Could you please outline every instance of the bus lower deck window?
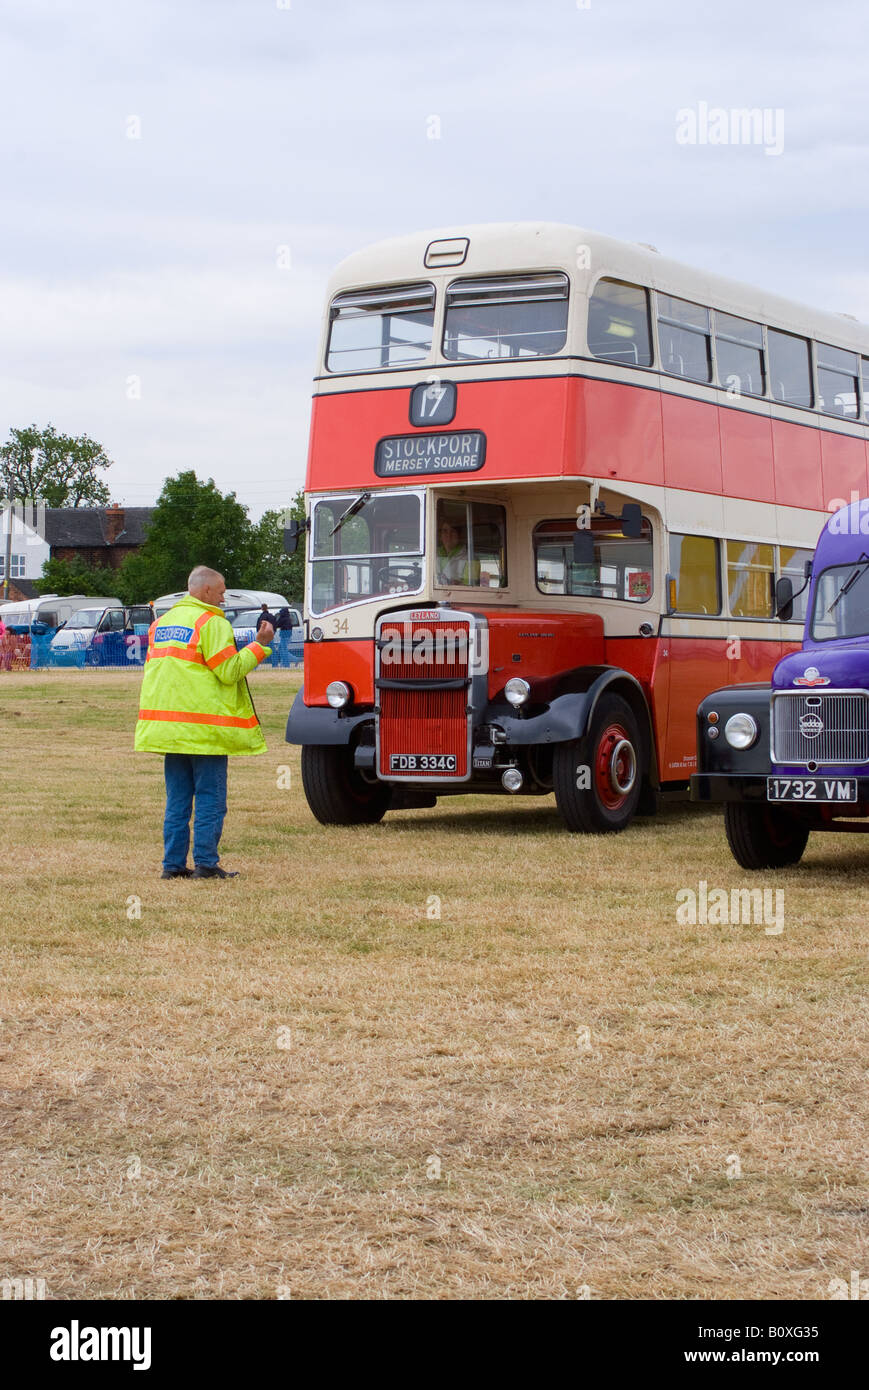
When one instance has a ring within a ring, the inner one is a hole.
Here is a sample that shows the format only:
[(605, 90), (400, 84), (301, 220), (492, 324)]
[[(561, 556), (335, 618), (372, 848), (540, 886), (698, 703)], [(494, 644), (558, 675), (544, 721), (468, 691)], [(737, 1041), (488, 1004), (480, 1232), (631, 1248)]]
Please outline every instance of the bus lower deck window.
[(644, 519), (642, 537), (636, 538), (624, 536), (618, 520), (596, 519), (591, 523), (594, 542), (594, 559), (581, 565), (574, 560), (573, 538), (576, 533), (576, 522), (575, 518), (540, 522), (535, 528), (533, 536), (536, 582), (539, 591), (543, 594), (616, 599), (640, 603), (647, 602), (653, 595), (653, 551), (651, 525)]

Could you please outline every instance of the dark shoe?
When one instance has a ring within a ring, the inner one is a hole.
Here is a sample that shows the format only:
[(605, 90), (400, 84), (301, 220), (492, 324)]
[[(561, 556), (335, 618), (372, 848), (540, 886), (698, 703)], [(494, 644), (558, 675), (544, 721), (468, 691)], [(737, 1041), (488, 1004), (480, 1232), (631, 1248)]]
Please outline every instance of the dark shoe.
[(193, 872), (193, 878), (213, 878), (224, 879), (239, 876), (238, 871), (227, 871), (218, 866), (199, 866), (198, 864)]
[(189, 868), (185, 867), (183, 868), (168, 870), (164, 869), (161, 875), (161, 879), (186, 878), (193, 877), (193, 871)]

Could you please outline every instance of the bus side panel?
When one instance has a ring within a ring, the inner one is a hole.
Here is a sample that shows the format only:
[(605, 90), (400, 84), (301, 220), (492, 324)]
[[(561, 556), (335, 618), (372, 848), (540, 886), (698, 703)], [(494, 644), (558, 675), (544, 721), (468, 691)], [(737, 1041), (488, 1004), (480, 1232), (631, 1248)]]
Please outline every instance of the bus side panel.
[(384, 437), (480, 430), (486, 435), (486, 455), (483, 469), (470, 476), (491, 481), (506, 478), (560, 475), (564, 470), (566, 405), (569, 384), (565, 376), (514, 381), (459, 381), (456, 418), (441, 430), (416, 429), (409, 422), (410, 387), (385, 390), (358, 390), (313, 397), (307, 489), (320, 490), (382, 486), (392, 481), (405, 486), (417, 482), (460, 481), (460, 473), (420, 473), (396, 475), (393, 479), (378, 477), (374, 471), (375, 446)]
[(721, 444), (721, 461), (724, 496), (771, 503), (775, 501), (775, 489), (771, 421), (767, 416), (731, 409), (720, 409), (718, 413)]
[(664, 483), (664, 467), (660, 397), (656, 391), (632, 388), (621, 384), (580, 378), (572, 381), (571, 407), (576, 426), (577, 471), (581, 474), (660, 485)]
[(716, 688), (728, 683), (729, 675), (725, 641), (718, 637), (688, 636), (670, 636), (663, 641), (662, 657), (670, 666), (670, 694), (665, 745), (660, 754), (660, 774), (662, 781), (687, 779), (696, 768), (696, 710), (703, 697)]
[(608, 665), (622, 668), (637, 679), (643, 690), (650, 708), (660, 777), (664, 775), (664, 756), (666, 747), (667, 725), (670, 690), (670, 663), (663, 654), (668, 642), (655, 638), (609, 637), (606, 641), (606, 661)]
[(327, 706), (326, 689), (330, 681), (343, 680), (351, 685), (355, 704), (374, 704), (373, 638), (365, 639), (343, 639), (335, 641), (306, 642), (304, 648), (304, 703), (310, 706)]
[(770, 680), (773, 669), (782, 655), (800, 645), (799, 640), (794, 644), (785, 643), (778, 637), (765, 638), (759, 635), (756, 639), (740, 637), (738, 646), (734, 643), (729, 644), (730, 655), (726, 660), (727, 671), (719, 685), (738, 684)]
[(777, 504), (820, 510), (826, 509), (822, 482), (820, 434), (818, 430), (778, 420), (772, 420)]
[(850, 501), (852, 489), (859, 498), (867, 496), (867, 476), (866, 445), (864, 441), (847, 436), (824, 432), (821, 437), (822, 469), (826, 509), (832, 509), (834, 499), (841, 499), (836, 503), (835, 510)]
[(660, 399), (663, 427), (663, 442), (666, 486), (721, 495), (722, 490), (721, 456), (718, 411), (708, 404), (662, 392)]

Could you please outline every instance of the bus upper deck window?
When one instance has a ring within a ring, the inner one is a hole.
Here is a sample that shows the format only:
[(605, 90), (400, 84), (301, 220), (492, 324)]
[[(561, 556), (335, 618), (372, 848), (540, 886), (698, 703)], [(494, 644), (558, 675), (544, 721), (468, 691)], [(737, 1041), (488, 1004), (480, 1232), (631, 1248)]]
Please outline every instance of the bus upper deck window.
[(658, 294), (658, 324), (661, 365), (666, 372), (694, 380), (706, 382), (711, 381), (710, 310), (705, 306), (668, 295)]
[(719, 384), (735, 395), (745, 394), (762, 397), (767, 389), (764, 369), (763, 332), (761, 324), (722, 312), (715, 311), (715, 346)]
[(774, 400), (804, 407), (811, 407), (813, 403), (809, 349), (809, 343), (805, 338), (769, 328), (767, 334), (771, 394)]
[(429, 283), (341, 293), (334, 298), (330, 307), (330, 326), (326, 362), (327, 369), (333, 373), (375, 371), (423, 362), (429, 358), (432, 346), (435, 299), (435, 288)]
[(819, 399), (818, 405), (826, 413), (851, 418), (858, 418), (858, 353), (840, 349), (821, 343), (816, 344)]
[(652, 352), (649, 313), (648, 292), (645, 288), (610, 278), (602, 278), (597, 284), (589, 301), (587, 338), (589, 351), (596, 358), (618, 362), (630, 366), (651, 366)]
[(453, 281), (446, 290), (446, 312), (443, 353), (450, 360), (518, 359), (552, 355), (560, 351), (566, 344), (569, 283), (567, 275), (560, 273), (517, 276), (497, 276)]

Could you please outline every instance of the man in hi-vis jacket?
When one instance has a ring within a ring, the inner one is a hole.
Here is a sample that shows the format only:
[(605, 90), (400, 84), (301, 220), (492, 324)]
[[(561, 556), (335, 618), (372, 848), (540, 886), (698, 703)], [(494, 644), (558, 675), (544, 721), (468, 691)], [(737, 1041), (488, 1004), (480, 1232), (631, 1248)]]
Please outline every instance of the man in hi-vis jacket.
[[(222, 574), (200, 565), (188, 577), (188, 594), (150, 628), (134, 749), (165, 754), (166, 808), (164, 822), (163, 878), (225, 878), (237, 876), (220, 868), (218, 847), (226, 811), (227, 761), (229, 755), (252, 755), (267, 751), (245, 677), (270, 654), (274, 629), (268, 621), (260, 626), (256, 639), (238, 652), (232, 627), (219, 606), (226, 590)], [(195, 803), (192, 871), (187, 865), (191, 812)]]

